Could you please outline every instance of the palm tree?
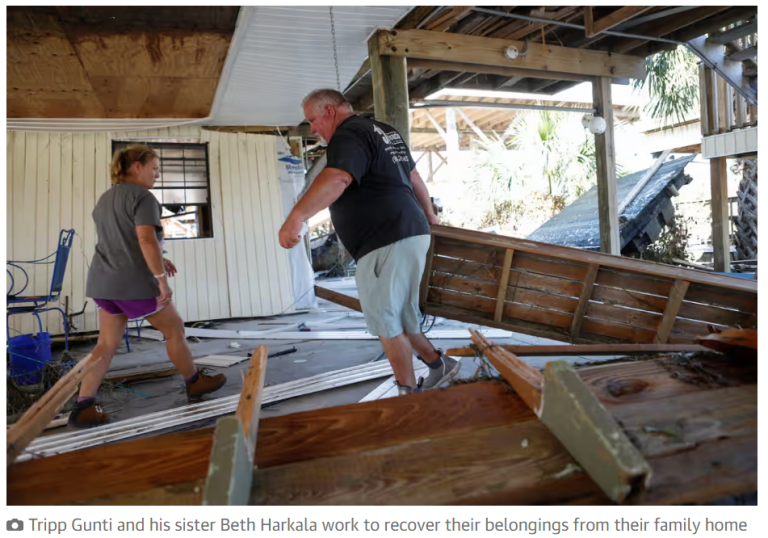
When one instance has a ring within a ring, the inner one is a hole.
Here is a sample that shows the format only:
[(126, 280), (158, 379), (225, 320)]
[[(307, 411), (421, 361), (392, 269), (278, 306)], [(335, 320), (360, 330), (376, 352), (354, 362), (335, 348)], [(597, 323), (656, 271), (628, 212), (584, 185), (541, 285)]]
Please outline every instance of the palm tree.
[(646, 58), (647, 74), (646, 78), (632, 82), (635, 89), (647, 88), (649, 101), (645, 109), (653, 119), (662, 119), (665, 123), (672, 119), (682, 122), (685, 116), (696, 108), (699, 104), (698, 58), (684, 46), (680, 45), (676, 49), (661, 52)]

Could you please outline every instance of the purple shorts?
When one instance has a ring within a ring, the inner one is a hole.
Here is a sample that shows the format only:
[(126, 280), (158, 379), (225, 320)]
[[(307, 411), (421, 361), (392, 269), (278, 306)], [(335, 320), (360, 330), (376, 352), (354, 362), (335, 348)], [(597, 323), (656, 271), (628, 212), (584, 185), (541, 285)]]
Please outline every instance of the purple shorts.
[(131, 300), (115, 300), (93, 299), (97, 306), (112, 315), (125, 315), (130, 319), (136, 319), (145, 317), (160, 311), (163, 307), (159, 305), (156, 297), (151, 299)]

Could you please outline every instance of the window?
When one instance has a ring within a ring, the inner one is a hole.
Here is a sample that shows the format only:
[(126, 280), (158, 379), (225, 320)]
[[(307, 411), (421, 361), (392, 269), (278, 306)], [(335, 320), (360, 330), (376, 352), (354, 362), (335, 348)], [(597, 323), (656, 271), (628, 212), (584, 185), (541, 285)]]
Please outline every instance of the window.
[(162, 221), (166, 239), (213, 238), (210, 190), (210, 182), (208, 166), (208, 144), (192, 143), (178, 143), (142, 141), (135, 141), (113, 141), (113, 153), (135, 143), (143, 143), (148, 145), (160, 156), (160, 177), (151, 191), (162, 206)]

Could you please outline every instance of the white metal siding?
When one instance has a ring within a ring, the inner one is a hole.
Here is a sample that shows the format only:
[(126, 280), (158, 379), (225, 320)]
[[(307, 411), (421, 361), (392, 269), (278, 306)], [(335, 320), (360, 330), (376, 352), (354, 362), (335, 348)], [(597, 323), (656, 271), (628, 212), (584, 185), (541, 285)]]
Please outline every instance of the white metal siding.
[(702, 138), (702, 156), (707, 159), (722, 157), (731, 157), (743, 154), (752, 153), (757, 151), (757, 126), (745, 129), (735, 130), (727, 133), (709, 136)]
[[(287, 253), (277, 244), (277, 232), (283, 221), (276, 167), (277, 157), (274, 136), (226, 134), (204, 131), (197, 127), (172, 127), (150, 131), (103, 133), (55, 133), (7, 131), (7, 256), (9, 260), (33, 260), (42, 258), (55, 251), (60, 229), (72, 228), (76, 230), (61, 297), (69, 296), (70, 311), (78, 311), (88, 301), (86, 315), (74, 319), (79, 331), (90, 331), (98, 328), (95, 304), (84, 296), (87, 270), (94, 253), (96, 238), (91, 213), (97, 200), (110, 185), (109, 172), (112, 139), (149, 137), (200, 137), (202, 142), (209, 142), (209, 156), (214, 239), (168, 240), (165, 248), (180, 271), (172, 283), (176, 305), (185, 320), (190, 321), (246, 316), (266, 316), (292, 310), (293, 299)], [(30, 270), (30, 284), (23, 294), (46, 294), (50, 285), (52, 264)], [(33, 332), (32, 315), (21, 315), (11, 318), (11, 334)], [(62, 333), (59, 313), (49, 313), (43, 316), (46, 330), (54, 334)]]
[[(214, 125), (297, 125), (304, 118), (299, 104), (303, 97), (312, 90), (320, 87), (337, 88), (329, 6), (252, 6), (243, 8), (244, 38), (237, 43), (232, 60), (232, 66), (217, 93), (221, 95), (217, 109), (212, 112)], [(342, 90), (348, 85), (368, 55), (366, 39), (378, 27), (392, 26), (412, 8), (406, 6), (333, 6), (340, 85)]]

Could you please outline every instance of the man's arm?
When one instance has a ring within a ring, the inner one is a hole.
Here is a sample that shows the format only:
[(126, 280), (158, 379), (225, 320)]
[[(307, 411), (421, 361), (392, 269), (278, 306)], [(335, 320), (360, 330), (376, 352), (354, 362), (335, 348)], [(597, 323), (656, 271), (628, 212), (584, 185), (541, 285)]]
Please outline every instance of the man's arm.
[(433, 210), (432, 204), (430, 198), (429, 192), (418, 171), (414, 168), (410, 173), (410, 177), (415, 194), (427, 217), (427, 219), (430, 225), (439, 224), (439, 221)]
[(338, 199), (353, 180), (352, 176), (344, 170), (326, 167), (315, 179), (305, 194), (298, 202), (286, 219), (279, 233), (279, 241), (282, 247), (288, 249), (293, 247), (301, 241), (299, 235), (303, 222), (322, 210), (327, 208)]

